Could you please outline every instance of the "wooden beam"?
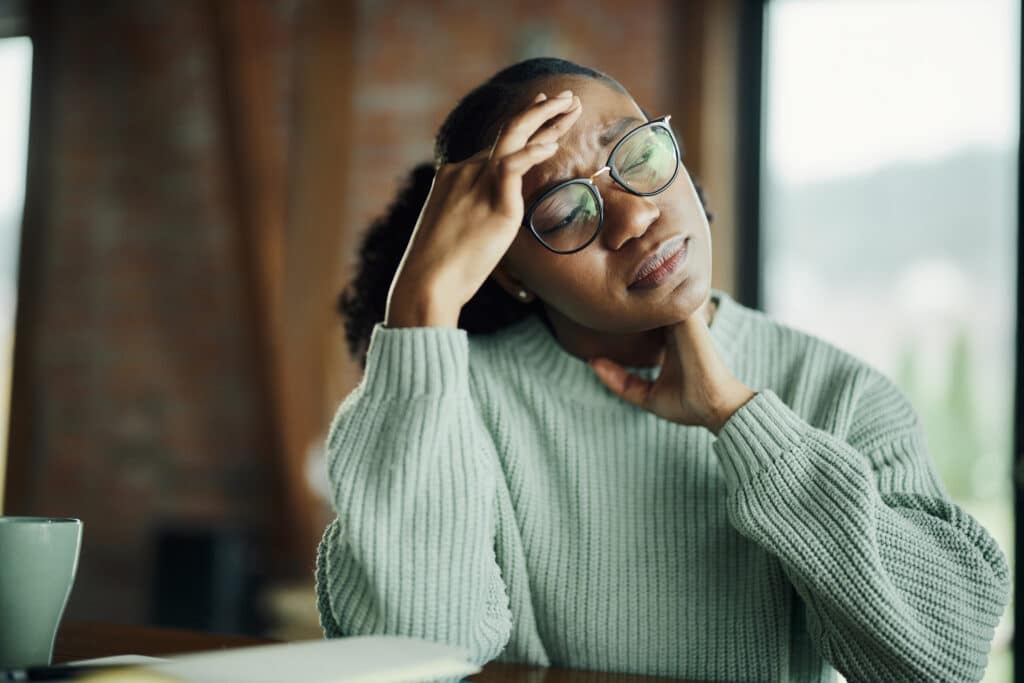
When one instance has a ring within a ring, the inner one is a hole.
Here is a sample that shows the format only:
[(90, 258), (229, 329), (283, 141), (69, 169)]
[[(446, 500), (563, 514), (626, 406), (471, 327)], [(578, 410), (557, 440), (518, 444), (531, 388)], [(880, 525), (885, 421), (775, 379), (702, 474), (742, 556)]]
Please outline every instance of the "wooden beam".
[(703, 103), (705, 82), (705, 64), (707, 48), (704, 37), (707, 23), (708, 3), (704, 0), (694, 0), (685, 2), (669, 3), (670, 20), (665, 23), (670, 29), (665, 41), (671, 53), (669, 73), (670, 81), (667, 85), (670, 109), (674, 116), (672, 122), (680, 138), (685, 168), (695, 178), (700, 178), (704, 168), (703, 130), (706, 123)]
[(273, 573), (280, 578), (298, 575), (308, 567), (307, 546), (313, 530), (309, 522), (309, 493), (291, 464), (295, 455), (289, 438), (291, 411), (285, 391), (286, 355), (283, 333), (283, 299), (286, 199), (285, 188), (287, 145), (286, 95), (289, 91), (287, 46), (279, 46), (278, 36), (292, 37), (288, 28), (282, 28), (271, 1), (210, 0), (209, 6), (215, 30), (213, 41), (219, 68), (224, 157), (235, 209), (236, 249), (248, 302), (252, 351), (251, 371), (261, 389), (262, 409), (258, 422), (265, 449), (254, 456), (263, 457), (275, 495), (264, 518), (273, 552), (269, 553)]
[[(283, 74), (292, 95), (271, 89), (276, 65), (269, 61), (269, 3), (229, 0), (220, 4), (224, 43), (228, 47), (226, 90), (229, 94), (230, 122), (239, 174), (241, 223), (248, 250), (251, 289), (255, 296), (268, 408), (275, 446), (273, 471), (278, 475), (284, 507), (276, 536), (287, 566), (279, 567), (279, 576), (307, 577), (322, 532), (324, 516), (306, 481), (306, 464), (312, 449), (321, 443), (326, 426), (324, 412), (334, 291), (337, 284), (343, 209), (348, 163), (354, 35), (356, 11), (353, 1), (307, 0), (296, 4), (290, 50), (292, 67)], [(288, 121), (274, 121), (272, 112), (283, 109), (289, 113)]]
[(298, 475), (311, 446), (320, 446), (332, 412), (337, 407), (333, 401), (334, 376), (347, 368), (338, 339), (339, 325), (333, 307), (339, 283), (346, 279), (343, 243), (346, 237), (343, 221), (350, 163), (357, 14), (357, 4), (352, 0), (306, 0), (298, 18), (292, 151), (289, 181), (288, 235), (284, 297), (285, 347), (288, 359), (287, 394), (292, 409), (290, 441), (293, 455), (292, 466)]
[(738, 190), (736, 137), (739, 123), (737, 105), (739, 7), (742, 0), (688, 0), (669, 4), (672, 17), (666, 24), (672, 31), (666, 42), (670, 47), (670, 111), (677, 112), (677, 129), (683, 139), (685, 167), (704, 188), (714, 218), (711, 224), (712, 248), (712, 285), (733, 294), (738, 288), (737, 266), (737, 208)]

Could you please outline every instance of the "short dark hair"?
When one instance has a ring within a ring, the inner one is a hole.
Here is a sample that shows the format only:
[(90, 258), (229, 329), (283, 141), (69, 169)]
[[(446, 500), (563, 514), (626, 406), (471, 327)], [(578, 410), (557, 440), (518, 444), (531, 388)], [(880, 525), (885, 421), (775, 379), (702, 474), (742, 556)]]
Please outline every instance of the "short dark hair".
[[(492, 143), (500, 124), (514, 112), (523, 107), (529, 92), (528, 85), (548, 77), (578, 76), (596, 79), (623, 93), (628, 93), (616, 80), (604, 73), (566, 60), (554, 58), (536, 58), (520, 62), (503, 69), (462, 98), (440, 126), (434, 143), (434, 163), (420, 163), (409, 173), (397, 195), (384, 214), (372, 222), (361, 243), (354, 276), (338, 298), (337, 307), (345, 322), (346, 340), (351, 354), (363, 365), (368, 344), (374, 325), (384, 320), (388, 291), (431, 187), (436, 168), (443, 164), (463, 161)], [(461, 311), (458, 325), (470, 334), (492, 333), (543, 309), (540, 300), (525, 304), (516, 301), (489, 278)], [(698, 194), (707, 214), (703, 191), (697, 185)]]

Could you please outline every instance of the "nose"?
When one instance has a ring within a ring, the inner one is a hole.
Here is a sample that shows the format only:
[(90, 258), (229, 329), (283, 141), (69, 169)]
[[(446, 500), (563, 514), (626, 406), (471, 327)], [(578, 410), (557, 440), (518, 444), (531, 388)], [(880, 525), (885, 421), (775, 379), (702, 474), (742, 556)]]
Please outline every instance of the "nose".
[(604, 201), (604, 224), (602, 228), (602, 239), (609, 250), (617, 251), (631, 239), (642, 236), (660, 216), (660, 210), (652, 198), (633, 194), (615, 184), (615, 182), (601, 188)]

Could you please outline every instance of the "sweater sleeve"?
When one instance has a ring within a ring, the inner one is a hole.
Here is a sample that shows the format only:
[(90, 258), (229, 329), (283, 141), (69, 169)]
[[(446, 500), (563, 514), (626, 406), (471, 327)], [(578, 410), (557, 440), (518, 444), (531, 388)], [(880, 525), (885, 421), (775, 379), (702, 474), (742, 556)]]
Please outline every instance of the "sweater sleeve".
[(995, 628), (1009, 599), (1010, 574), (1004, 554), (983, 527), (948, 499), (931, 466), (918, 416), (903, 393), (880, 373), (869, 378), (867, 388), (853, 406), (854, 414), (846, 440), (811, 426), (769, 389), (757, 394), (728, 420), (714, 446), (727, 481), (729, 520), (739, 532), (779, 558), (787, 576), (804, 602), (810, 635), (824, 658), (851, 681), (976, 681), (982, 678)]
[(341, 404), (328, 433), (327, 465), (336, 516), (325, 531), (316, 556), (317, 604), (326, 637), (373, 634), (407, 635), (464, 647), (476, 664), (483, 664), (500, 654), (510, 637), (511, 619), (506, 590), (495, 556), (497, 453), (470, 397), (467, 336), (465, 330), (430, 328), (388, 329), (379, 324), (372, 333), (363, 381)]

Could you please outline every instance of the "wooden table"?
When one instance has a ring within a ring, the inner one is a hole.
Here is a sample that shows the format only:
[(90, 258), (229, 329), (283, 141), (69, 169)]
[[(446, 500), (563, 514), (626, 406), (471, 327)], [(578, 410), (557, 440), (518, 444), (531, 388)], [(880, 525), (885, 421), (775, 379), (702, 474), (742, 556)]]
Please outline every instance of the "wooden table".
[[(204, 633), (191, 631), (132, 625), (119, 625), (103, 623), (65, 621), (60, 628), (54, 647), (54, 663), (100, 657), (128, 654), (156, 656), (267, 644), (278, 642), (270, 639)], [(492, 663), (485, 666), (483, 671), (468, 678), (477, 683), (655, 683), (682, 680), (665, 678), (581, 671)]]

